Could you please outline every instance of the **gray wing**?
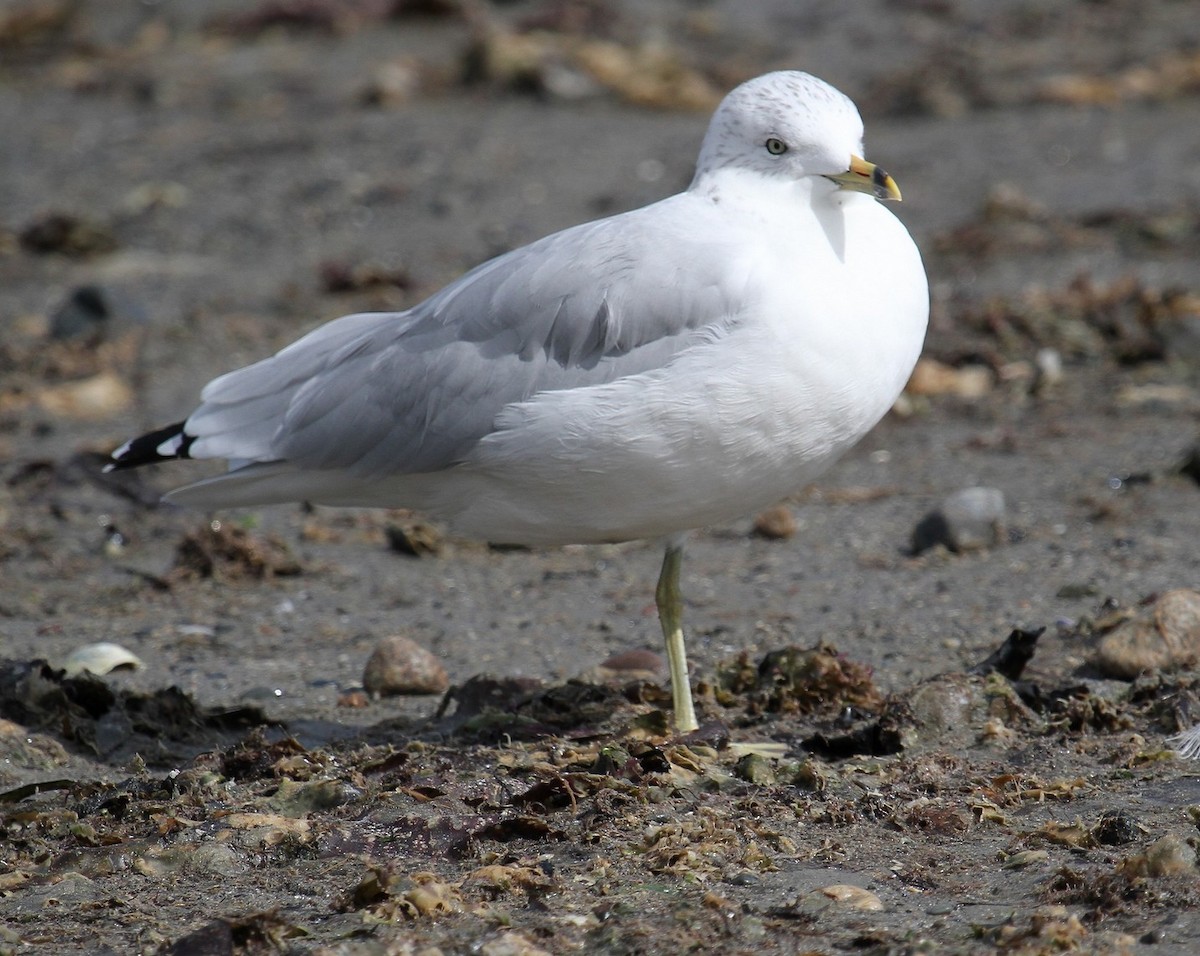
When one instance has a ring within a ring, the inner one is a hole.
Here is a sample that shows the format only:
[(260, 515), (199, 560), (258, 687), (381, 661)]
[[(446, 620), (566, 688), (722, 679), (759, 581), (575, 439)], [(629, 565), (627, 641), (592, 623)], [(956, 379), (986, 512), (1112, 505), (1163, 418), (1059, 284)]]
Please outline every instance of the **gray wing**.
[(731, 294), (729, 246), (721, 237), (698, 237), (694, 219), (674, 215), (673, 199), (645, 209), (569, 229), (485, 263), (408, 312), (350, 315), (321, 327), (270, 358), (212, 381), (202, 393), (202, 404), (185, 423), (193, 457), (223, 457), (238, 464), (283, 460), (303, 469), (344, 469), (361, 477), (433, 471), (454, 463), (494, 428), (497, 415), (507, 404), (523, 401), (538, 392), (598, 384), (665, 365), (674, 355), (737, 317), (736, 294)]

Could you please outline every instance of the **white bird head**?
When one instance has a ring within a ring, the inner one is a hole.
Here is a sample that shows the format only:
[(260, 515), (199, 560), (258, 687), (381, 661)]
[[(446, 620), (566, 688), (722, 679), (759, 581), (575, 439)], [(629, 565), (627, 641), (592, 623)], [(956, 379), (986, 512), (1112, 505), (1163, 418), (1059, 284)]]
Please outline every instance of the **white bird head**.
[(712, 175), (728, 169), (751, 171), (773, 179), (796, 181), (813, 176), (830, 178), (842, 188), (870, 193), (881, 199), (899, 199), (899, 191), (886, 173), (863, 160), (863, 122), (853, 102), (838, 90), (814, 76), (798, 71), (771, 72), (741, 84), (725, 97), (712, 118), (699, 155), (693, 187)]

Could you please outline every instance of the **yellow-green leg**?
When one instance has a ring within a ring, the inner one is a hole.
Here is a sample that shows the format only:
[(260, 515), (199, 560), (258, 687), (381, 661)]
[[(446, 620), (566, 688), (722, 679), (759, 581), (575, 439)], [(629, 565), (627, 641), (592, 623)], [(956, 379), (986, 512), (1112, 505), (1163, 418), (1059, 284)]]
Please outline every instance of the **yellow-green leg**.
[(680, 733), (689, 733), (698, 729), (690, 687), (682, 623), (682, 600), (679, 582), (683, 548), (679, 545), (669, 545), (666, 550), (656, 590), (656, 604), (665, 640), (672, 687), (675, 726)]

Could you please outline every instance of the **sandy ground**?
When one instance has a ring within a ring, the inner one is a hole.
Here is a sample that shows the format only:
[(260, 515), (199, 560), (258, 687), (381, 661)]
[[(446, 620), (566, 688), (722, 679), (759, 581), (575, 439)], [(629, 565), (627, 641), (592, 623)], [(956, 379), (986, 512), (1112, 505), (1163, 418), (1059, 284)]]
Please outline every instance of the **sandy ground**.
[[(618, 952), (1194, 951), (1200, 944), (1196, 771), (1163, 748), (1164, 738), (1199, 718), (1191, 671), (1152, 667), (1135, 682), (1106, 679), (1093, 662), (1098, 635), (1169, 590), (1200, 586), (1200, 487), (1178, 467), (1196, 445), (1199, 399), (1200, 17), (1180, 2), (752, 4), (396, 3), (128, 4), (23, 0), (0, 8), (0, 655), (11, 662), (0, 679), (0, 952)], [(203, 578), (178, 571), (177, 548), (210, 519), (153, 503), (204, 466), (154, 470), (114, 484), (96, 479), (97, 456), (141, 430), (182, 418), (205, 382), (344, 312), (408, 306), (482, 259), (575, 222), (641, 205), (686, 186), (711, 104), (735, 82), (771, 68), (805, 68), (837, 84), (863, 108), (869, 155), (896, 175), (907, 200), (897, 210), (925, 252), (935, 302), (926, 355), (945, 367), (831, 472), (787, 505), (797, 529), (783, 540), (753, 535), (752, 520), (694, 534), (684, 565), (690, 649), (704, 727), (690, 742), (664, 737), (653, 683), (615, 691), (547, 690), (626, 649), (659, 646), (652, 591), (660, 555), (655, 544), (501, 552), (457, 540), (418, 560), (390, 550), (386, 530), (409, 516), (279, 508), (218, 518), (287, 548), (300, 573), (255, 574), (244, 551)], [(497, 710), (466, 691), (439, 721), (437, 696), (352, 703), (370, 650), (387, 634), (408, 634), (440, 657), (455, 685), (492, 674)], [(912, 529), (945, 495), (977, 484), (1002, 490), (1008, 507), (998, 539), (980, 550), (911, 552)], [(125, 645), (145, 666), (79, 686), (24, 666), (100, 640)], [(1021, 682), (962, 676), (1018, 627), (1047, 629)], [(768, 652), (827, 643), (840, 654), (799, 675), (754, 667)], [(62, 305), (82, 287), (98, 287), (109, 319), (63, 317)], [(746, 758), (737, 744), (777, 743), (771, 759)]]

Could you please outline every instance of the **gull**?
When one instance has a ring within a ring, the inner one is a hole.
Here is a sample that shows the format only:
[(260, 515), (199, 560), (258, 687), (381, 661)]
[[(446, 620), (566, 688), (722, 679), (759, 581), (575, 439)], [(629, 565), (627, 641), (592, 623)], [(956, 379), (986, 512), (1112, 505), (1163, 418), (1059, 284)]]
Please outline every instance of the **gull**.
[(109, 470), (174, 459), (226, 459), (230, 470), (172, 491), (168, 501), (208, 509), (296, 502), (355, 507), (407, 507), (441, 520), (458, 534), (495, 543), (546, 546), (659, 539), (666, 547), (655, 595), (668, 658), (675, 727), (680, 734), (697, 730), (683, 636), (680, 570), (686, 533), (770, 506), (809, 482), (867, 433), (896, 401), (916, 361), (924, 338), (930, 300), (919, 252), (904, 226), (879, 200), (901, 199), (890, 175), (864, 159), (862, 119), (850, 98), (806, 72), (780, 71), (750, 80), (727, 94), (711, 119), (687, 190), (642, 208), (567, 229), (485, 262), (406, 312), (350, 314), (320, 326), (273, 356), (210, 381), (187, 420), (131, 440), (113, 452)]

